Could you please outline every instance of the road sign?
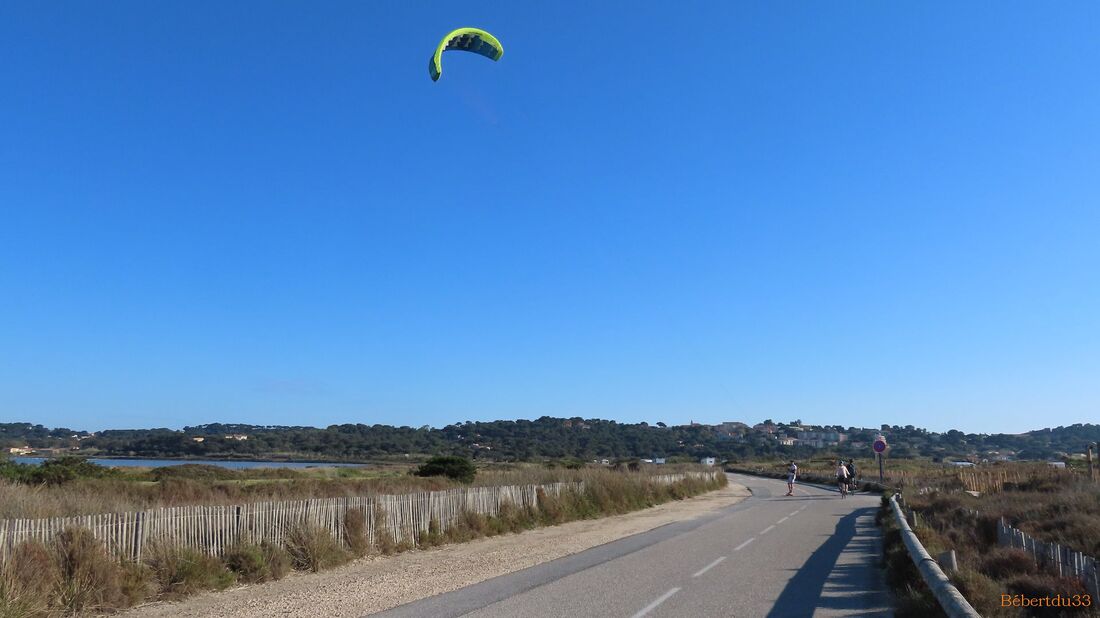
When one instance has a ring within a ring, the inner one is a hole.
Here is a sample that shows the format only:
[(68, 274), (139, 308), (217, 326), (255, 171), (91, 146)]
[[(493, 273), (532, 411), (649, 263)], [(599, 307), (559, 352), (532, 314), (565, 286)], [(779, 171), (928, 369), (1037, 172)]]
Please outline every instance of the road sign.
[(879, 475), (880, 483), (884, 482), (884, 471), (883, 466), (884, 452), (886, 451), (887, 445), (885, 437), (881, 435), (878, 435), (873, 443), (873, 450), (875, 451), (879, 466)]

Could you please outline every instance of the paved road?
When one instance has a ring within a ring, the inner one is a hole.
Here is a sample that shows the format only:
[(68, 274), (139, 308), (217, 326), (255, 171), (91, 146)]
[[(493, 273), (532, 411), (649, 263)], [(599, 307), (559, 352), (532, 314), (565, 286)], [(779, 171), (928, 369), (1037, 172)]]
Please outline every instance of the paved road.
[(794, 497), (785, 497), (786, 484), (782, 481), (730, 474), (731, 481), (750, 487), (753, 496), (734, 506), (700, 518), (668, 525), (544, 564), (390, 610), (379, 616), (510, 618), (515, 617), (640, 617), (781, 616), (891, 616), (890, 600), (877, 565), (881, 539), (873, 520), (879, 496), (860, 494), (841, 499), (836, 491), (799, 484)]

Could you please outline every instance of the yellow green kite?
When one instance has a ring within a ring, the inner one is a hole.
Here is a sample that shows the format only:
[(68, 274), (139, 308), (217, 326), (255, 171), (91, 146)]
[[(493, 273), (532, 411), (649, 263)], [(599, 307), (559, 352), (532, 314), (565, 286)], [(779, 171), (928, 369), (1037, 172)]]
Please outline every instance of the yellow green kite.
[(477, 53), (495, 61), (501, 58), (504, 50), (499, 41), (486, 31), (476, 28), (467, 27), (454, 30), (448, 33), (439, 44), (429, 62), (429, 72), (433, 81), (437, 81), (442, 74), (441, 58), (444, 51), (456, 50)]

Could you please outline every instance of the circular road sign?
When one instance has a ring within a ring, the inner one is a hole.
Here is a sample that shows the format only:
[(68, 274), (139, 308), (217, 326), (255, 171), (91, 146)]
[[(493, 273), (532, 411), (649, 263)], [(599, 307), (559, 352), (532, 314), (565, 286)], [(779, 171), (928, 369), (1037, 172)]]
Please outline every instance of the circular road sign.
[(880, 437), (873, 442), (873, 450), (877, 453), (882, 453), (886, 450), (887, 444), (884, 438)]

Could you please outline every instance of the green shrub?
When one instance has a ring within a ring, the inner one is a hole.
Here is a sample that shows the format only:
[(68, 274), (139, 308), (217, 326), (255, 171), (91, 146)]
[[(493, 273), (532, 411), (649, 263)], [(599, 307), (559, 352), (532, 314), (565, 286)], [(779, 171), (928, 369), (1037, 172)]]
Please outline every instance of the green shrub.
[(151, 570), (161, 596), (166, 599), (178, 599), (201, 590), (220, 590), (226, 588), (234, 583), (235, 577), (222, 562), (215, 558), (192, 549), (171, 547), (166, 545), (154, 545), (145, 560)]
[(270, 572), (265, 555), (259, 546), (251, 544), (239, 544), (227, 549), (223, 554), (222, 559), (228, 569), (234, 573), (239, 581), (246, 583), (257, 583), (271, 579)]
[(161, 482), (170, 479), (185, 479), (197, 481), (221, 481), (235, 478), (234, 471), (221, 466), (206, 464), (182, 464), (155, 468), (151, 473), (154, 480)]
[(286, 545), (292, 563), (296, 569), (315, 572), (341, 564), (348, 560), (348, 553), (341, 548), (334, 537), (324, 528), (308, 522), (301, 522), (291, 527), (287, 532)]
[(471, 461), (465, 458), (457, 456), (437, 456), (430, 459), (416, 469), (416, 475), (421, 477), (444, 476), (453, 480), (468, 484), (474, 480), (476, 473), (476, 469)]
[(446, 540), (440, 529), (440, 524), (437, 519), (433, 518), (429, 522), (428, 531), (420, 534), (418, 538), (418, 544), (422, 547), (428, 547), (437, 546), (443, 544)]
[(44, 460), (41, 464), (19, 464), (8, 461), (0, 462), (0, 478), (33, 485), (45, 485), (56, 486), (65, 484), (78, 479), (101, 479), (119, 476), (119, 472), (113, 468), (97, 465), (79, 457), (68, 456)]
[(259, 545), (249, 544), (239, 544), (226, 550), (222, 557), (226, 567), (236, 575), (238, 581), (245, 583), (257, 583), (280, 579), (286, 575), (291, 568), (291, 558), (286, 551), (265, 541)]
[(1004, 586), (988, 576), (982, 573), (964, 566), (960, 566), (959, 570), (949, 575), (952, 582), (967, 601), (976, 609), (984, 615), (995, 613), (1000, 609), (1000, 596), (1004, 591)]
[(996, 547), (983, 554), (981, 558), (981, 571), (997, 580), (1004, 580), (1017, 575), (1034, 574), (1037, 570), (1037, 566), (1029, 552), (1016, 548)]

